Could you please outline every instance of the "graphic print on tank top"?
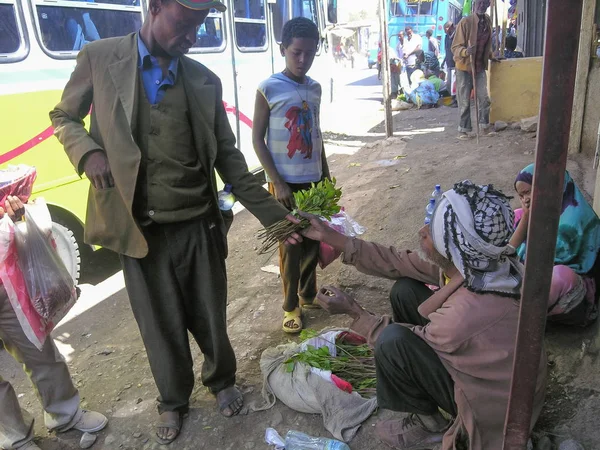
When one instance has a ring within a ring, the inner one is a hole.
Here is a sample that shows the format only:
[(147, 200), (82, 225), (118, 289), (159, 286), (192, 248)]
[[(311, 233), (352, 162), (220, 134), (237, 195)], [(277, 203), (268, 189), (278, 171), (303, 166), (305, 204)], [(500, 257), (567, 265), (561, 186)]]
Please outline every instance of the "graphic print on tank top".
[(304, 155), (304, 159), (311, 159), (313, 147), (312, 139), (313, 115), (311, 110), (307, 102), (303, 100), (301, 108), (296, 106), (289, 108), (285, 115), (286, 119), (285, 126), (290, 132), (290, 138), (287, 146), (289, 159), (293, 158), (297, 151)]

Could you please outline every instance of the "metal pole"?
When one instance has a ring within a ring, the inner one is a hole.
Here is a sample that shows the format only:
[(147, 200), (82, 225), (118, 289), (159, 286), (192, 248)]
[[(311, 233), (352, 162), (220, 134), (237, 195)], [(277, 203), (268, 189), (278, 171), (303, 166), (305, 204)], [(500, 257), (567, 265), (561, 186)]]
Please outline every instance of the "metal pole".
[(334, 99), (334, 81), (333, 77), (330, 77), (330, 103), (333, 103)]
[(502, 9), (503, 13), (502, 22), (502, 39), (500, 51), (500, 57), (504, 57), (505, 46), (507, 31), (507, 11), (506, 4), (507, 0), (504, 0)]
[(391, 107), (391, 101), (390, 97), (391, 93), (390, 63), (389, 52), (388, 27), (386, 4), (387, 0), (380, 0), (379, 7), (379, 18), (381, 33), (381, 41), (382, 59), (381, 63), (383, 92), (383, 100), (385, 115), (385, 122), (386, 136), (389, 137), (393, 135), (393, 123)]
[(420, 26), (420, 16), (421, 4), (422, 0), (419, 0), (417, 7), (417, 16), (415, 29), (413, 30), (419, 37), (422, 41), (419, 30)]
[[(547, 304), (553, 267), (559, 217), (561, 212), (564, 176), (567, 156), (575, 80), (579, 38), (583, 0), (548, 0), (546, 23), (547, 36), (545, 42), (542, 85), (531, 212), (528, 231), (526, 268), (522, 295), (510, 394), (504, 433), (503, 450), (525, 450), (532, 423), (533, 403), (541, 354), (543, 347)], [(565, 40), (564, 35), (573, 37)]]
[(497, 0), (491, 0), (493, 1), (494, 11), (494, 29), (496, 32), (495, 41), (496, 39), (496, 49), (497, 53), (494, 55), (497, 59), (498, 58), (500, 54), (500, 40), (501, 42), (500, 36), (498, 32), (498, 26), (501, 22), (499, 19), (497, 4)]
[(490, 9), (490, 19), (492, 26), (491, 34), (493, 43), (494, 45), (496, 40), (497, 39), (493, 38), (495, 29), (494, 25), (495, 15), (496, 13), (497, 15), (497, 11), (495, 7), (495, 0), (491, 0)]

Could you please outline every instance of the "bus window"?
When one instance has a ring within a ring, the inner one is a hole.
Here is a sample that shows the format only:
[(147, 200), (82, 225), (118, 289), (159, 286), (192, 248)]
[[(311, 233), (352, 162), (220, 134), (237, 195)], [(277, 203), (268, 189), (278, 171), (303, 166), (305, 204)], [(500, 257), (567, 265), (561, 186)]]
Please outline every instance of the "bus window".
[(409, 11), (409, 15), (417, 16), (418, 15), (432, 15), (433, 13), (432, 8), (433, 0), (407, 0), (407, 6)]
[(103, 38), (122, 36), (138, 30), (141, 26), (141, 8), (114, 4), (97, 4), (93, 7), (86, 7), (87, 2), (60, 0), (50, 6), (46, 3), (35, 1), (36, 21), (41, 39), (41, 45), (48, 54), (55, 57), (74, 56), (74, 52), (79, 51), (86, 43)]
[(237, 0), (233, 1), (234, 11), (235, 33), (237, 46), (243, 51), (249, 51), (266, 50), (267, 44), (266, 26), (264, 0)]
[(405, 8), (405, 4), (401, 4), (399, 0), (392, 0), (390, 6), (390, 12), (392, 16), (397, 17), (402, 17), (406, 16)]
[(337, 24), (337, 0), (328, 0), (327, 3), (327, 13), (328, 21), (333, 24)]
[(462, 10), (455, 6), (451, 4), (449, 4), (448, 11), (448, 21), (450, 21), (455, 24), (459, 22), (462, 17)]
[(14, 62), (23, 59), (27, 53), (23, 31), (16, 3), (12, 2), (6, 2), (0, 0), (0, 63), (7, 62)]
[(288, 7), (288, 0), (276, 0), (272, 7), (273, 17), (273, 31), (275, 40), (277, 43), (281, 43), (282, 37), (282, 33), (283, 25), (289, 20)]
[(218, 13), (213, 9), (203, 24), (199, 27), (196, 42), (190, 52), (217, 52), (223, 50), (225, 47), (225, 36), (223, 28), (223, 22), (221, 13)]
[(314, 22), (316, 24), (318, 24), (316, 0), (292, 0), (292, 17), (299, 17), (299, 16), (307, 18)]
[[(284, 24), (289, 20), (288, 1), (286, 0), (277, 0), (275, 4), (273, 4), (273, 29), (276, 42), (281, 43), (282, 29)], [(291, 17), (304, 17), (309, 19), (318, 25), (318, 21), (316, 0), (291, 0)]]

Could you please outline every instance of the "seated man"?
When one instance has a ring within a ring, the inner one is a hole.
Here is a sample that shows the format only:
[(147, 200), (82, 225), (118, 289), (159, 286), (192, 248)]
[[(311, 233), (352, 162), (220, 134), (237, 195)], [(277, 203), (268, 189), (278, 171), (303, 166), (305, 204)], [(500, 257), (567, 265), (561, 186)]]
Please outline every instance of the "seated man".
[(416, 54), (417, 60), (416, 65), (416, 69), (425, 72), (431, 73), (437, 76), (440, 71), (440, 66), (438, 58), (436, 57), (434, 53), (420, 50)]
[(519, 51), (516, 51), (517, 43), (517, 38), (513, 36), (508, 36), (506, 37), (504, 57), (508, 59), (517, 58), (523, 58), (523, 53)]
[(443, 72), (440, 72), (439, 77), (429, 72), (425, 72), (425, 78), (434, 85), (436, 91), (440, 93), (440, 96), (448, 96), (450, 95), (448, 91), (446, 82), (444, 79), (445, 77)]
[[(9, 300), (6, 290), (0, 281), (0, 341), (6, 349), (24, 368), (31, 380), (44, 409), (45, 424), (51, 430), (62, 432), (72, 429), (93, 433), (101, 430), (106, 426), (108, 421), (101, 413), (81, 410), (79, 394), (71, 379), (67, 365), (55, 345), (51, 337), (47, 337), (41, 352), (30, 342), (23, 330)], [(34, 433), (33, 418), (28, 414), (23, 414), (14, 389), (11, 384), (0, 376), (0, 449), (41, 450), (33, 441)], [(9, 196), (6, 202), (6, 213), (14, 220), (21, 218), (24, 213), (24, 206), (18, 198)], [(0, 219), (4, 216), (5, 210), (0, 206)]]
[[(334, 288), (323, 288), (318, 297), (319, 304), (332, 314), (348, 314), (355, 319), (351, 328), (368, 339), (375, 348), (377, 379), (377, 398), (380, 407), (410, 414), (402, 419), (380, 422), (375, 430), (382, 441), (396, 449), (428, 449), (443, 441), (443, 450), (453, 449), (456, 443), (468, 441), (469, 450), (494, 450), (502, 448), (503, 429), (508, 403), (518, 319), (520, 293), (524, 268), (507, 245), (513, 230), (513, 214), (506, 196), (491, 186), (479, 186), (465, 180), (445, 193), (434, 212), (430, 223), (419, 231), (421, 252), (415, 253), (343, 236), (321, 223), (319, 219), (310, 216), (311, 227), (303, 232), (306, 237), (324, 242), (343, 252), (343, 261), (364, 273), (398, 280), (391, 291), (393, 318), (375, 316), (364, 310), (350, 297)], [(546, 357), (544, 352), (540, 361), (531, 427), (535, 424), (543, 404), (546, 376)], [(449, 423), (440, 412), (440, 408), (455, 418)], [(426, 284), (441, 286), (433, 293)]]
[(409, 102), (415, 104), (420, 109), (432, 108), (437, 106), (440, 95), (436, 88), (434, 83), (428, 80), (425, 75), (421, 70), (415, 70), (412, 75), (412, 85), (414, 89), (407, 93), (407, 98)]

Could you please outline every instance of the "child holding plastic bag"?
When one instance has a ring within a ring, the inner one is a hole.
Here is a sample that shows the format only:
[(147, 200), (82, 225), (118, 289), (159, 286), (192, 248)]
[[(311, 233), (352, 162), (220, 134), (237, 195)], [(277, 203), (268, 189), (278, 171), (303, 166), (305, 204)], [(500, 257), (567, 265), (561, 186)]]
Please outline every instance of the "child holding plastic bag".
[[(51, 337), (46, 338), (40, 351), (25, 334), (17, 315), (23, 311), (16, 312), (11, 303), (5, 286), (0, 282), (0, 338), (6, 349), (25, 369), (34, 385), (45, 412), (44, 416), (46, 427), (61, 433), (74, 428), (82, 432), (96, 432), (102, 430), (107, 424), (107, 418), (100, 413), (81, 410), (79, 393), (72, 382), (67, 365), (55, 345)], [(0, 448), (6, 449), (35, 450), (40, 448), (33, 442), (33, 420), (29, 414), (24, 415), (19, 405), (16, 393), (10, 383), (0, 377)], [(0, 207), (0, 225), (2, 230), (6, 230), (7, 221), (16, 221), (24, 215), (26, 209), (18, 197), (8, 196), (4, 208)], [(10, 234), (0, 232), (0, 246), (10, 243), (11, 238)], [(0, 270), (6, 271), (3, 260)]]

